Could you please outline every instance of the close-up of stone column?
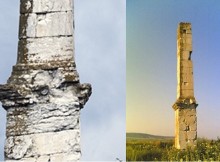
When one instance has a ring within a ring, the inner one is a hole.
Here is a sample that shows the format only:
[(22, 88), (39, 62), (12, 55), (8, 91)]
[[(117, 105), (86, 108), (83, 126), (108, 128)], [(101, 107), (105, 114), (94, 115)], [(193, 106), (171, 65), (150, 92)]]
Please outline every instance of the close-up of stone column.
[(7, 112), (6, 138), (5, 145), (5, 160), (10, 161), (35, 162), (63, 162), (78, 161), (81, 155), (80, 142), (80, 111), (88, 100), (91, 93), (91, 84), (80, 84), (79, 77), (76, 68), (74, 56), (74, 31), (73, 4), (73, 0), (20, 0), (20, 13), (19, 36), (17, 62), (13, 69), (12, 74), (5, 85), (0, 85), (0, 98), (3, 107)]
[(197, 123), (196, 108), (198, 105), (195, 99), (194, 94), (193, 71), (193, 63), (191, 58), (192, 50), (192, 32), (190, 23), (180, 23), (177, 30), (177, 85), (177, 99), (173, 107), (175, 111), (175, 147), (178, 149), (185, 149), (188, 147), (194, 148), (197, 143)]

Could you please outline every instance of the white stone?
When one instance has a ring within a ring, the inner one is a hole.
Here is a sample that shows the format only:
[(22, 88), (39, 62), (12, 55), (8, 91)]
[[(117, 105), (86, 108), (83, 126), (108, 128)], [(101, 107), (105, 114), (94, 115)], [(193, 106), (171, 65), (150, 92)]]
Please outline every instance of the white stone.
[(54, 104), (45, 104), (41, 105), (41, 104), (34, 106), (30, 108), (11, 109), (8, 111), (7, 118), (8, 118), (7, 123), (7, 134), (8, 136), (17, 135), (21, 135), (38, 133), (47, 132), (52, 132), (71, 129), (75, 129), (78, 130), (79, 128), (79, 115), (80, 117), (79, 105), (75, 105), (74, 103), (68, 103), (67, 99), (67, 103), (62, 105), (62, 104), (58, 105), (53, 103)]
[(58, 104), (62, 104), (62, 103), (64, 104), (68, 102), (73, 103), (77, 103), (75, 104), (79, 103), (75, 101), (78, 101), (78, 97), (77, 99), (76, 95), (73, 90), (67, 90), (66, 93), (62, 93), (61, 90), (55, 89), (51, 90), (51, 91), (53, 94), (54, 95), (50, 97), (50, 102)]
[(69, 12), (53, 13), (49, 13), (45, 15), (39, 15), (37, 18), (36, 33), (36, 37), (54, 36), (60, 36), (64, 35), (64, 36), (73, 34), (73, 21), (72, 23), (73, 17), (72, 12), (68, 11)]
[(75, 153), (60, 154), (55, 154), (51, 155), (51, 162), (78, 162), (80, 158), (81, 154), (80, 152), (73, 152)]
[(24, 157), (24, 155), (28, 154), (28, 152), (31, 147), (32, 143), (32, 139), (30, 138), (28, 138), (28, 139), (23, 136), (18, 136), (20, 137), (8, 137), (6, 140), (5, 148), (5, 152), (8, 156), (8, 158), (16, 159), (20, 159)]
[[(26, 48), (28, 52), (27, 54), (27, 58), (29, 63), (35, 62), (36, 63), (52, 61), (69, 60), (73, 59), (74, 55), (73, 57), (74, 52), (73, 39), (72, 37), (58, 37), (60, 38), (55, 37), (51, 37), (51, 38), (27, 39), (27, 43), (24, 47), (22, 44), (19, 48), (19, 49), (23, 48)], [(25, 40), (20, 40), (23, 41)]]
[(79, 160), (80, 154), (80, 150), (79, 143), (80, 137), (79, 130), (65, 130), (67, 131), (55, 132), (43, 133), (27, 135), (20, 136), (8, 137), (6, 143), (7, 141), (6, 147), (7, 145), (6, 151), (8, 158), (13, 159), (17, 159), (34, 157), (38, 156), (41, 158), (36, 161), (40, 161), (40, 159), (49, 159), (46, 155), (63, 154), (67, 154), (72, 155), (67, 158), (75, 159)]
[(50, 156), (46, 155), (42, 155), (44, 156), (39, 156), (41, 157), (37, 158), (36, 162), (49, 162), (50, 158)]
[[(22, 38), (26, 38), (45, 37), (64, 36), (72, 36), (73, 34), (73, 13), (70, 11), (66, 11), (68, 12), (59, 12), (43, 14), (31, 14), (21, 15), (21, 20), (24, 21), (23, 24), (26, 26), (21, 26), (19, 37)], [(27, 19), (27, 23), (25, 23), (26, 18)]]
[(72, 9), (73, 4), (72, 3), (73, 0), (33, 0), (33, 11), (31, 12), (38, 12), (36, 13), (46, 12), (50, 12), (54, 11), (52, 12), (61, 11), (71, 11)]
[(79, 144), (79, 137), (80, 139), (79, 133), (79, 129), (78, 131), (74, 130), (68, 130), (66, 131), (56, 132), (39, 134), (33, 135), (34, 147), (36, 150), (38, 154), (42, 155), (49, 154), (62, 153), (75, 152), (75, 149), (78, 149), (75, 145)]
[(6, 158), (5, 162), (37, 162), (36, 158), (24, 158), (21, 160), (7, 160)]

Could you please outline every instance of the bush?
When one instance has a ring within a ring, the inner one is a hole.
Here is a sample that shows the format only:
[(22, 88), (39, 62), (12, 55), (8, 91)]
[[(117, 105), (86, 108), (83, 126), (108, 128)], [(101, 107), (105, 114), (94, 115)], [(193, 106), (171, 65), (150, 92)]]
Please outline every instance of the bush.
[(218, 138), (217, 140), (213, 140), (201, 139), (198, 140), (197, 147), (193, 150), (189, 148), (185, 150), (179, 150), (174, 148), (174, 141), (172, 140), (148, 140), (150, 139), (144, 140), (133, 140), (127, 139), (126, 148), (126, 157), (127, 161), (219, 161), (220, 159), (220, 139)]

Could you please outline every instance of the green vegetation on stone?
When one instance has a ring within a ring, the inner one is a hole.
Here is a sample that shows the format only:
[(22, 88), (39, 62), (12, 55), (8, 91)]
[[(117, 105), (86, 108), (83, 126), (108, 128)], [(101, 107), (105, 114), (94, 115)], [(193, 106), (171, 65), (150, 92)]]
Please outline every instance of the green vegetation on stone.
[(174, 139), (167, 139), (169, 138), (161, 139), (142, 139), (133, 138), (129, 137), (131, 138), (127, 138), (126, 147), (126, 160), (129, 161), (220, 161), (220, 139), (214, 140), (202, 139), (198, 139), (197, 147), (193, 150), (189, 148), (185, 150), (177, 150), (174, 146)]

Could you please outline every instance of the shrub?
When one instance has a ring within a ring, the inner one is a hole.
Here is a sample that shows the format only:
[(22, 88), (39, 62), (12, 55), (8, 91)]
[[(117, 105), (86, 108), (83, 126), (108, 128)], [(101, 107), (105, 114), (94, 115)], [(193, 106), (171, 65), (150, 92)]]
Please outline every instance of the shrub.
[(217, 140), (213, 140), (201, 139), (198, 140), (197, 147), (193, 150), (189, 148), (185, 150), (178, 150), (174, 148), (174, 141), (172, 140), (148, 140), (150, 139), (142, 140), (133, 140), (127, 139), (126, 150), (126, 157), (127, 161), (219, 161), (220, 159), (220, 139), (218, 138)]

